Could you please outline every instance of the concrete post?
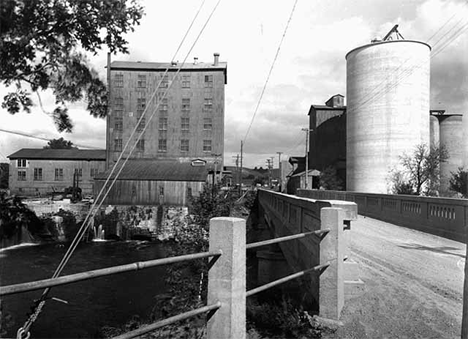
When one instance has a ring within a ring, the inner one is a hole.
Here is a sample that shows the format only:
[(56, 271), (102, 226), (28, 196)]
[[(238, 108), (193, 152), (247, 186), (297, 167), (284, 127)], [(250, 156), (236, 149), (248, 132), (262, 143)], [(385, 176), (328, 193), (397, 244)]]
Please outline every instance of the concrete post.
[(329, 261), (330, 265), (320, 274), (319, 291), (319, 314), (321, 317), (338, 320), (344, 305), (344, 287), (343, 264), (344, 249), (343, 236), (343, 213), (342, 209), (326, 207), (321, 209), (321, 229), (329, 229), (330, 231), (322, 240), (320, 244), (320, 264), (325, 264)]
[(222, 306), (214, 314), (209, 320), (207, 326), (207, 339), (245, 339), (246, 335), (246, 224), (244, 219), (236, 218), (219, 217), (210, 220), (210, 224), (209, 247), (210, 251), (221, 249), (223, 253), (217, 260), (209, 271), (208, 282), (208, 305), (220, 302)]

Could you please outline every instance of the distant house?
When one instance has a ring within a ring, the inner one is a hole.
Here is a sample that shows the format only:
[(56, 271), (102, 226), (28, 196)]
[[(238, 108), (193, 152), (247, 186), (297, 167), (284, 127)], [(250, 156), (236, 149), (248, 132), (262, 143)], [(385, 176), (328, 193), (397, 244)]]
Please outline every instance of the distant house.
[(74, 172), (77, 174), (79, 180), (78, 185), (82, 190), (82, 194), (92, 194), (93, 188), (94, 176), (105, 170), (105, 150), (54, 149), (24, 148), (8, 156), (10, 160), (9, 183), (10, 194), (14, 194), (30, 196), (36, 196), (43, 195), (49, 192), (58, 191), (63, 191), (64, 189), (73, 185)]
[[(113, 61), (110, 65), (110, 110), (107, 118), (106, 141), (107, 175), (121, 156), (129, 159), (115, 186), (105, 201), (109, 204), (137, 204), (148, 205), (167, 203), (185, 205), (188, 189), (196, 196), (205, 181), (214, 181), (206, 178), (216, 172), (218, 179), (223, 167), (225, 85), (227, 81), (227, 63), (219, 61), (219, 54), (214, 54), (213, 62), (200, 62), (195, 58), (193, 63), (179, 64), (175, 62), (170, 63)], [(104, 176), (99, 176), (99, 185), (103, 184)], [(152, 172), (138, 167), (152, 168)], [(127, 142), (129, 147), (125, 149)]]

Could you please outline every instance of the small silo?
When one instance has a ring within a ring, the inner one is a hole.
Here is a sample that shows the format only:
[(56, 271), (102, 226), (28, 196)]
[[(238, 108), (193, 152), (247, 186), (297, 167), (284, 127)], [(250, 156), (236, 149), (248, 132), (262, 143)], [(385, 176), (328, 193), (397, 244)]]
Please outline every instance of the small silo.
[(463, 167), (463, 155), (464, 151), (461, 145), (463, 138), (463, 133), (462, 114), (445, 114), (438, 116), (440, 129), (440, 146), (445, 148), (448, 152), (449, 157), (447, 161), (440, 164), (440, 193), (444, 195), (449, 195), (449, 181), (452, 175), (451, 172), (456, 173), (459, 167)]
[(400, 156), (413, 151), (416, 145), (424, 143), (428, 146), (430, 142), (429, 103), (430, 56), (430, 46), (422, 42), (410, 40), (392, 40), (376, 42), (353, 49), (346, 55), (347, 67), (347, 190), (378, 193), (387, 193), (389, 188), (389, 172), (398, 165)]
[(430, 113), (430, 146), (433, 147), (437, 147), (439, 146), (440, 138), (440, 129), (438, 116), (444, 112), (446, 111), (439, 111), (431, 110)]

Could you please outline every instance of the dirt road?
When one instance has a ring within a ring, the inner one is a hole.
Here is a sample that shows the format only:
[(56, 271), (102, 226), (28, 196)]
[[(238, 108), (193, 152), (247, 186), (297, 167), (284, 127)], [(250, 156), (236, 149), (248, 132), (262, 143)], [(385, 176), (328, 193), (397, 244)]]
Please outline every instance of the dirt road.
[(365, 283), (365, 292), (359, 297), (346, 301), (341, 320), (346, 324), (336, 332), (325, 336), (330, 339), (353, 338), (359, 339), (366, 338), (460, 338), (463, 298), (463, 288), (465, 253), (465, 244), (400, 227), (373, 219), (360, 216), (358, 220), (353, 222), (350, 246), (352, 259), (361, 265), (361, 278)]

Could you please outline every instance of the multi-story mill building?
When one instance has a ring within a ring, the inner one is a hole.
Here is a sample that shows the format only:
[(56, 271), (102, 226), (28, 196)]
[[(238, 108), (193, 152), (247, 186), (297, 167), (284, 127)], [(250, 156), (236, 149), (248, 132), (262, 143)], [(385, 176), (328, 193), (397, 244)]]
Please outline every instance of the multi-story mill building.
[[(135, 142), (146, 124), (147, 126), (130, 157), (137, 159), (167, 159), (183, 161), (200, 158), (212, 163), (217, 153), (220, 158), (224, 147), (224, 88), (227, 81), (227, 64), (219, 61), (219, 55), (215, 54), (213, 63), (192, 62), (181, 66), (175, 63), (131, 62), (113, 61), (110, 66), (111, 78), (111, 110), (107, 120), (107, 157), (110, 165), (116, 161), (134, 128), (138, 125), (134, 138)], [(138, 123), (144, 113), (142, 120)]]
[[(108, 203), (127, 203), (150, 204), (154, 203), (154, 192), (140, 197), (141, 191), (140, 187), (151, 187), (150, 192), (159, 191), (157, 195), (160, 203), (162, 192), (166, 203), (185, 204), (184, 192), (188, 190), (195, 195), (200, 190), (210, 172), (221, 171), (224, 147), (224, 119), (225, 85), (227, 81), (227, 63), (219, 61), (219, 54), (215, 53), (213, 62), (198, 62), (196, 57), (192, 63), (179, 64), (175, 63), (135, 62), (115, 61), (110, 64), (110, 111), (107, 118), (106, 143), (106, 154), (108, 173), (123, 151), (128, 141), (129, 146), (122, 156), (130, 159), (118, 179), (117, 187)], [(150, 176), (144, 173), (142, 167), (154, 168)], [(129, 201), (125, 196), (125, 192), (135, 197)], [(105, 179), (104, 175), (99, 178), (97, 187)], [(118, 195), (119, 183), (122, 186)], [(135, 134), (130, 137), (135, 128)], [(171, 172), (170, 176), (163, 174)], [(133, 144), (135, 148), (131, 151)]]

